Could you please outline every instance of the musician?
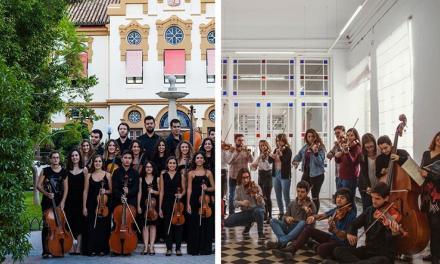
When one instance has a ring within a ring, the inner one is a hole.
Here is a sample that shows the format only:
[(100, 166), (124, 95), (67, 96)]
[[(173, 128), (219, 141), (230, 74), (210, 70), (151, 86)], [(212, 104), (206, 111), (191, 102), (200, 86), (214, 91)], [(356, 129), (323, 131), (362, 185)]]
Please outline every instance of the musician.
[(157, 179), (155, 169), (156, 171), (155, 165), (150, 161), (145, 161), (145, 168), (141, 175), (141, 179), (139, 183), (138, 202), (138, 208), (137, 206), (138, 214), (141, 216), (143, 228), (142, 234), (144, 243), (144, 249), (141, 255), (155, 255), (154, 245), (156, 237), (156, 227), (159, 219), (150, 220), (145, 217), (147, 208), (148, 196), (150, 193), (150, 201), (155, 198), (156, 202), (156, 208), (148, 208), (155, 210), (158, 214), (158, 203), (159, 191)]
[[(221, 147), (221, 197), (222, 199), (226, 199), (227, 190), (228, 186), (228, 167), (233, 154), (230, 150), (231, 149), (227, 149), (226, 145), (222, 140)], [(222, 208), (224, 209), (224, 213), (226, 213), (226, 208)]]
[[(101, 256), (109, 254), (109, 242), (111, 227), (111, 216), (110, 211), (107, 216), (101, 215), (97, 215), (98, 210), (98, 201), (100, 194), (109, 196), (111, 194), (112, 186), (111, 174), (103, 170), (103, 160), (101, 155), (95, 155), (92, 159), (92, 166), (84, 181), (83, 204), (83, 214), (86, 218), (87, 228), (86, 226), (87, 237), (85, 249), (85, 254), (90, 256), (99, 255)], [(108, 198), (107, 207), (108, 209), (110, 205), (110, 201)]]
[(272, 184), (272, 165), (269, 161), (269, 153), (271, 153), (271, 149), (269, 143), (265, 140), (259, 140), (259, 148), (260, 154), (257, 158), (251, 165), (251, 169), (256, 170), (258, 169), (258, 185), (261, 187), (263, 195), (265, 199), (265, 214), (264, 219), (268, 224), (272, 216), (272, 204), (271, 200)]
[(409, 156), (408, 152), (402, 149), (397, 149), (396, 154), (391, 154), (393, 146), (390, 138), (386, 135), (385, 135), (378, 138), (377, 143), (381, 152), (381, 154), (377, 157), (376, 162), (376, 176), (379, 180), (384, 181), (386, 180), (386, 176), (388, 173), (388, 167), (390, 159), (398, 163), (400, 166), (403, 165)]
[(422, 210), (427, 213), (431, 232), (430, 231), (431, 236), (430, 243), (431, 259), (432, 263), (439, 263), (440, 255), (440, 174), (429, 170), (423, 167), (440, 161), (440, 132), (438, 132), (432, 140), (428, 150), (423, 153), (421, 165), (421, 176), (426, 179), (424, 183), (422, 200), (423, 202)]
[[(189, 217), (189, 221), (188, 244), (188, 254), (195, 255), (207, 255), (212, 254), (212, 245), (214, 218), (214, 213), (215, 207), (210, 201), (215, 188), (215, 183), (213, 175), (206, 165), (206, 160), (203, 152), (197, 152), (194, 156), (191, 163), (191, 169), (188, 173), (188, 184), (186, 206)], [(211, 212), (211, 217), (201, 218), (200, 211), (199, 211), (202, 206), (201, 200), (207, 208), (208, 207)], [(204, 192), (204, 196), (209, 197), (207, 202), (202, 195), (202, 189)]]
[(252, 154), (246, 149), (245, 144), (245, 139), (243, 134), (235, 134), (234, 136), (235, 148), (229, 148), (229, 150), (232, 154), (229, 161), (229, 204), (228, 202), (229, 210), (229, 214), (233, 214), (235, 210), (234, 204), (234, 200), (237, 183), (237, 177), (240, 170), (244, 168), (248, 169), (248, 164), (252, 162), (253, 160)]
[[(122, 167), (120, 167), (113, 172), (112, 179), (113, 189), (112, 187), (113, 200), (113, 208), (123, 203), (121, 199), (123, 196), (127, 199), (127, 203), (137, 208), (137, 197), (139, 189), (139, 174), (136, 170), (131, 167), (133, 156), (132, 151), (126, 150), (122, 156)], [(128, 179), (128, 183), (126, 188), (124, 185), (126, 176)], [(135, 211), (131, 213), (136, 213)]]
[[(327, 158), (331, 161), (334, 157), (336, 153), (341, 151), (341, 139), (345, 138), (345, 127), (342, 125), (338, 125), (334, 127), (334, 134), (336, 138), (336, 140), (333, 147), (327, 154)], [(339, 164), (335, 163), (335, 180), (336, 186), (339, 186)]]
[[(172, 225), (171, 222), (175, 206), (176, 198), (181, 199), (186, 192), (186, 185), (184, 180), (179, 171), (177, 171), (177, 161), (174, 156), (170, 156), (167, 160), (166, 170), (162, 171), (160, 178), (159, 187), (160, 194), (159, 203), (159, 216), (164, 219), (164, 232), (166, 236), (166, 248), (167, 246), (166, 256), (171, 256), (172, 252), (172, 245), (174, 240), (176, 245), (175, 250), (177, 256), (182, 256), (181, 247), (183, 229), (183, 225)], [(180, 189), (180, 194), (178, 191)]]
[(306, 225), (306, 221), (307, 217), (316, 213), (317, 211), (315, 205), (312, 201), (308, 196), (310, 186), (308, 182), (303, 180), (298, 183), (296, 187), (297, 195), (296, 199), (291, 201), (284, 216), (282, 220), (274, 219), (271, 220), (270, 223), (272, 230), (277, 238), (277, 242), (268, 241), (266, 244), (266, 248), (269, 249), (284, 248), (288, 242), (296, 239), (298, 235), (302, 232)]
[(155, 121), (154, 117), (150, 116), (146, 116), (144, 119), (144, 124), (146, 131), (146, 133), (137, 138), (141, 143), (141, 144), (143, 151), (147, 156), (147, 160), (152, 160), (153, 156), (152, 156), (155, 151), (155, 147), (160, 139), (161, 139), (160, 136), (155, 133)]
[(182, 140), (177, 146), (175, 152), (178, 166), (177, 169), (181, 174), (182, 175), (186, 177), (187, 170), (189, 170), (190, 164), (194, 151), (193, 147), (191, 143), (185, 140)]
[(367, 133), (362, 136), (361, 145), (362, 153), (360, 163), (360, 172), (358, 180), (358, 186), (362, 201), (363, 212), (372, 204), (370, 193), (372, 186), (373, 188), (378, 181), (376, 174), (376, 159), (378, 155), (376, 140), (374, 136), (370, 133)]
[[(269, 162), (273, 163), (272, 170), (272, 177), (273, 185), (275, 190), (276, 198), (278, 206), (280, 212), (279, 219), (282, 219), (284, 212), (284, 207), (287, 208), (290, 202), (290, 196), (291, 174), (291, 166), (292, 152), (286, 136), (285, 134), (278, 134), (276, 137), (276, 144), (277, 148), (269, 155)], [(284, 198), (284, 204), (283, 204), (283, 196)]]
[(103, 134), (101, 130), (99, 129), (93, 129), (91, 133), (91, 138), (92, 148), (96, 154), (102, 155), (104, 154), (104, 150), (103, 143), (101, 143), (102, 137), (103, 139)]
[(215, 140), (215, 128), (211, 128), (209, 131), (208, 136), (213, 142), (214, 144)]
[[(331, 257), (333, 250), (337, 247), (344, 245), (348, 245), (346, 233), (350, 224), (353, 222), (356, 217), (356, 208), (353, 204), (353, 195), (349, 189), (342, 187), (336, 193), (336, 207), (324, 213), (310, 216), (306, 220), (307, 225), (300, 234), (296, 240), (283, 249), (274, 249), (273, 253), (277, 256), (288, 260), (292, 259), (298, 249), (302, 248), (308, 241), (310, 238), (320, 243), (316, 247), (317, 253), (323, 258)], [(315, 228), (313, 224), (317, 221), (329, 218), (328, 233)]]
[(206, 168), (210, 170), (213, 174), (214, 176), (215, 172), (215, 150), (214, 141), (209, 137), (208, 137), (204, 139), (203, 140), (200, 147), (200, 151), (204, 153), (206, 164), (205, 163)]
[(82, 160), (82, 166), (87, 168), (91, 167), (91, 160), (93, 156), (95, 153), (93, 149), (89, 140), (87, 139), (83, 139), (80, 144), (80, 153)]
[(241, 208), (241, 212), (230, 214), (224, 222), (224, 226), (227, 227), (244, 226), (243, 237), (248, 235), (253, 222), (257, 222), (258, 236), (258, 240), (264, 240), (265, 238), (263, 231), (264, 212), (265, 212), (264, 206), (265, 206), (264, 198), (262, 195), (261, 188), (255, 183), (255, 187), (257, 190), (255, 195), (251, 189), (252, 185), (250, 177), (250, 172), (246, 167), (239, 170), (237, 177), (237, 186), (234, 203), (234, 206)]
[(63, 210), (64, 208), (68, 192), (68, 187), (67, 172), (60, 164), (60, 153), (56, 150), (49, 153), (50, 166), (43, 169), (38, 179), (37, 189), (44, 195), (41, 202), (41, 207), (43, 214), (42, 244), (43, 248), (42, 257), (47, 259), (50, 255), (47, 245), (47, 241), (49, 233), (48, 225), (44, 216), (44, 213), (47, 209), (52, 208), (52, 199), (56, 200), (55, 201), (55, 205)]
[(128, 136), (130, 129), (129, 125), (127, 123), (123, 122), (119, 124), (117, 130), (118, 128), (119, 137), (116, 141), (120, 149), (120, 153), (122, 153), (126, 150), (129, 150), (129, 148), (131, 144), (131, 140)]
[(121, 167), (122, 163), (120, 156), (120, 149), (118, 144), (116, 140), (112, 139), (111, 139), (106, 143), (103, 158), (104, 165), (103, 163), (103, 169), (111, 174), (119, 167)]
[(171, 131), (169, 135), (166, 139), (167, 148), (168, 148), (172, 156), (173, 155), (174, 156), (176, 152), (177, 145), (182, 141), (181, 128), (181, 123), (179, 119), (173, 119), (172, 121), (171, 119), (170, 125)]
[(142, 149), (141, 144), (139, 140), (136, 139), (131, 142), (129, 149), (133, 154), (133, 158), (132, 165), (135, 170), (138, 171), (139, 174), (141, 174), (144, 165), (146, 160), (146, 156)]
[(301, 179), (309, 183), (311, 187), (312, 197), (313, 201), (318, 211), (320, 206), (319, 195), (322, 185), (324, 181), (325, 151), (325, 147), (318, 133), (313, 129), (308, 129), (305, 134), (306, 144), (302, 147), (298, 153), (293, 159), (292, 164), (296, 169), (301, 161), (303, 174)]
[(152, 158), (153, 163), (157, 166), (157, 170), (158, 174), (157, 177), (159, 177), (161, 172), (166, 169), (166, 162), (168, 158), (170, 155), (169, 151), (166, 146), (166, 142), (164, 138), (160, 138), (154, 147)]
[[(349, 227), (347, 233), (347, 239), (352, 247), (346, 246), (337, 248), (333, 251), (333, 255), (336, 260), (341, 263), (357, 263), (362, 260), (369, 260), (369, 263), (394, 263), (395, 248), (394, 237), (398, 235), (399, 226), (395, 220), (389, 227), (385, 227), (380, 221), (375, 221), (374, 213), (378, 210), (385, 209), (387, 206), (390, 193), (390, 188), (386, 183), (380, 182), (371, 189), (372, 205), (365, 210), (354, 220)], [(366, 228), (371, 227), (366, 233), (365, 246), (355, 248), (358, 238), (358, 230), (362, 227)], [(364, 261), (361, 263), (368, 263)]]
[(336, 152), (335, 156), (335, 160), (338, 165), (339, 163), (339, 186), (337, 186), (338, 189), (343, 187), (349, 188), (352, 194), (356, 194), (357, 181), (360, 171), (360, 164), (361, 150), (360, 139), (358, 131), (354, 128), (350, 128), (347, 132), (347, 137), (346, 142), (341, 145), (341, 151)]

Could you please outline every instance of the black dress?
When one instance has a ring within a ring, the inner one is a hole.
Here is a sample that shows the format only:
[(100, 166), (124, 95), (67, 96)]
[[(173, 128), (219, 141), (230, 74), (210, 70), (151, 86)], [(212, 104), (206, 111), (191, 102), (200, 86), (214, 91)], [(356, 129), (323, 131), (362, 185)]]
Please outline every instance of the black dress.
[[(148, 198), (148, 192), (149, 194), (148, 188), (151, 187), (156, 191), (158, 190), (157, 178), (153, 176), (153, 180), (149, 185), (146, 181), (145, 177), (141, 177), (142, 185), (142, 189), (141, 204), (142, 212), (141, 216), (142, 220), (142, 225), (145, 225), (145, 220), (146, 202)], [(155, 194), (151, 194), (151, 198), (157, 199), (156, 200), (156, 207), (155, 209), (157, 213), (158, 211), (159, 205), (159, 197)], [(158, 220), (156, 219), (157, 220), (151, 221), (152, 220), (147, 221), (146, 225), (157, 225)]]
[[(164, 233), (166, 238), (166, 242), (167, 250), (172, 250), (173, 236), (176, 246), (176, 250), (180, 250), (182, 238), (183, 225), (171, 225), (170, 231), (169, 235), (168, 232), (169, 224), (172, 216), (173, 208), (175, 200), (175, 195), (179, 187), (181, 188), (181, 174), (177, 171), (172, 179), (168, 172), (163, 173), (164, 188), (164, 192), (162, 208), (164, 219)], [(180, 202), (184, 203), (183, 197)]]
[(66, 216), (71, 227), (74, 238), (77, 239), (79, 234), (80, 236), (84, 230), (85, 226), (85, 219), (83, 215), (83, 206), (82, 202), (83, 198), (84, 182), (84, 172), (82, 171), (74, 176), (69, 170), (68, 175), (68, 192), (66, 200), (65, 210)]
[[(201, 225), (200, 224), (200, 220), (199, 209), (201, 205), (199, 201), (202, 191), (200, 186), (204, 183), (211, 188), (209, 179), (206, 175), (196, 176), (192, 179), (192, 191), (190, 199), (191, 213), (189, 221), (189, 226), (188, 241), (187, 245), (188, 249), (188, 254), (195, 255), (207, 255), (212, 254), (212, 233), (213, 215), (208, 218), (202, 218)], [(210, 209), (213, 211), (213, 208)]]
[[(97, 197), (101, 188), (102, 182), (96, 182), (91, 176), (89, 179), (89, 187), (86, 205), (88, 213), (87, 218), (87, 238), (86, 254), (90, 255), (90, 254), (94, 253), (98, 254), (102, 252), (108, 255), (109, 251), (109, 241), (111, 229), (110, 222), (111, 213), (109, 212), (108, 216), (104, 217), (98, 216), (96, 222), (96, 228), (94, 225), (97, 203)], [(109, 191), (109, 186), (107, 177), (104, 177), (102, 181), (105, 189)]]
[(159, 176), (161, 172), (166, 169), (166, 161), (168, 157), (167, 155), (162, 156), (164, 157), (160, 157), (157, 155), (154, 157), (153, 157), (152, 161), (156, 167), (157, 169), (158, 174)]

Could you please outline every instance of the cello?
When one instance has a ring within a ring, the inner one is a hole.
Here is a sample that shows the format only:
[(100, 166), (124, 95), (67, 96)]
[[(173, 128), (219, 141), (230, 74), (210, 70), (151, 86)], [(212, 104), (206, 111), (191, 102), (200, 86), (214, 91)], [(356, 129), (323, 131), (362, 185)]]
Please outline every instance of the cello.
[[(417, 184), (397, 163), (390, 159), (388, 166), (388, 172), (387, 183), (391, 190), (389, 198), (389, 202), (395, 205), (396, 209), (401, 213), (402, 217), (400, 223), (404, 229), (408, 233), (406, 237), (399, 236), (396, 240), (396, 252), (399, 254), (415, 254), (422, 251), (426, 247), (430, 237), (430, 233), (427, 216), (421, 212), (418, 201), (422, 191), (422, 187)], [(398, 139), (402, 134), (407, 121), (406, 116), (402, 113), (399, 117), (400, 124), (397, 126), (391, 154), (397, 154), (397, 149)]]
[[(47, 246), (48, 250), (52, 256), (57, 257), (63, 257), (65, 253), (71, 249), (73, 245), (73, 237), (71, 233), (66, 231), (66, 223), (68, 224), (67, 220), (63, 211), (60, 207), (56, 206), (55, 198), (51, 199), (52, 204), (52, 208), (47, 209), (44, 213), (44, 217), (48, 226), (49, 232), (47, 239)], [(47, 188), (50, 193), (53, 193), (50, 183), (48, 183)]]
[[(122, 197), (122, 204), (115, 207), (113, 214), (115, 224), (115, 228), (112, 232), (110, 237), (109, 244), (111, 252), (118, 254), (130, 254), (136, 249), (137, 245), (137, 235), (133, 229), (134, 216), (132, 212), (136, 212), (134, 207), (126, 202), (125, 193)], [(128, 187), (128, 175), (125, 175), (124, 182), (124, 187)], [(131, 213), (131, 218), (127, 213), (127, 209)]]

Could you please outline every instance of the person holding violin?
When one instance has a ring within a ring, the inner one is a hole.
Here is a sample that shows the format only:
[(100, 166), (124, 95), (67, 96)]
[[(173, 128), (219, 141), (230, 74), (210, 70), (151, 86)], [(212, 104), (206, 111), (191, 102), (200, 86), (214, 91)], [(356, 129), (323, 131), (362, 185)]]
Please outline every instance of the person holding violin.
[(133, 154), (133, 160), (132, 165), (136, 171), (140, 174), (144, 168), (143, 167), (146, 160), (146, 156), (143, 154), (145, 154), (142, 149), (140, 141), (136, 140), (132, 140), (134, 141), (131, 141), (131, 146), (130, 144), (129, 149)]
[[(276, 198), (278, 206), (280, 212), (279, 219), (282, 219), (284, 212), (284, 208), (287, 208), (290, 202), (290, 196), (291, 174), (291, 166), (292, 152), (286, 136), (285, 134), (278, 134), (276, 137), (276, 148), (273, 153), (269, 154), (269, 162), (273, 164), (272, 169), (272, 177), (273, 185), (275, 190)], [(284, 198), (284, 205), (283, 202), (283, 196)]]
[(320, 206), (319, 195), (322, 185), (324, 181), (325, 151), (325, 147), (318, 133), (313, 129), (308, 129), (305, 134), (305, 139), (306, 143), (300, 150), (297, 155), (293, 159), (292, 164), (296, 169), (301, 161), (303, 174), (301, 180), (308, 182), (311, 186), (312, 198), (315, 205), (318, 211)]
[(91, 146), (90, 140), (86, 139), (83, 139), (80, 144), (80, 153), (82, 160), (82, 166), (88, 168), (90, 168), (92, 164), (91, 165), (91, 160), (95, 153), (92, 147)]
[(206, 169), (206, 160), (203, 152), (197, 152), (194, 156), (191, 163), (192, 164), (191, 169), (188, 173), (188, 182), (187, 197), (186, 201), (187, 205), (187, 211), (189, 215), (189, 224), (187, 250), (188, 254), (193, 255), (207, 255), (212, 254), (212, 239), (213, 235), (212, 228), (214, 224), (214, 216), (213, 214), (214, 208), (211, 203), (211, 197), (210, 193), (214, 193), (215, 185), (214, 178), (212, 172), (208, 169)]
[(67, 164), (66, 168), (68, 171), (68, 187), (69, 191), (67, 195), (66, 202), (66, 209), (65, 211), (67, 219), (69, 222), (72, 229), (72, 234), (77, 241), (77, 245), (72, 248), (71, 255), (80, 255), (82, 248), (82, 234), (85, 229), (85, 219), (83, 216), (83, 205), (82, 201), (84, 189), (84, 185), (85, 179), (88, 173), (87, 168), (82, 168), (82, 161), (80, 152), (76, 149), (73, 149), (68, 155)]
[[(338, 125), (334, 127), (334, 134), (336, 138), (336, 140), (334, 143), (334, 145), (331, 150), (327, 153), (326, 157), (331, 161), (334, 157), (336, 153), (341, 151), (341, 143), (342, 139), (345, 139), (345, 127), (342, 125)], [(335, 163), (335, 180), (336, 186), (339, 186), (339, 164)]]
[[(67, 172), (60, 164), (60, 153), (56, 150), (49, 153), (50, 166), (43, 169), (38, 179), (37, 189), (44, 195), (41, 202), (41, 206), (43, 214), (42, 245), (43, 248), (42, 257), (47, 259), (50, 255), (54, 255), (49, 251), (48, 245), (49, 231), (48, 220), (45, 216), (47, 210), (52, 210), (52, 200), (54, 200), (56, 206), (63, 210), (64, 210), (66, 200), (68, 192), (68, 187)], [(69, 247), (66, 251), (71, 249)]]
[(172, 119), (170, 123), (171, 132), (170, 132), (169, 136), (165, 139), (166, 141), (167, 148), (173, 156), (175, 155), (178, 144), (183, 140), (183, 138), (181, 134), (181, 123), (179, 119)]
[(224, 226), (227, 227), (244, 226), (243, 237), (248, 235), (253, 222), (257, 222), (258, 236), (258, 240), (264, 240), (265, 238), (263, 231), (264, 214), (265, 210), (264, 208), (265, 204), (261, 189), (256, 183), (251, 181), (249, 168), (243, 168), (238, 172), (237, 179), (237, 186), (234, 205), (241, 208), (240, 212), (231, 214), (224, 222)]
[(265, 198), (265, 214), (264, 218), (267, 223), (272, 219), (272, 204), (271, 200), (272, 184), (272, 165), (269, 161), (269, 154), (271, 153), (271, 149), (269, 143), (265, 140), (259, 140), (259, 148), (260, 154), (256, 160), (251, 164), (251, 169), (256, 170), (258, 169), (258, 184), (262, 189), (263, 195)]
[(288, 242), (295, 240), (305, 227), (307, 217), (316, 213), (316, 209), (315, 205), (312, 201), (308, 196), (310, 186), (308, 182), (303, 180), (298, 183), (296, 187), (297, 195), (296, 199), (291, 201), (284, 216), (282, 220), (274, 219), (271, 220), (270, 223), (272, 230), (277, 238), (277, 242), (269, 241), (266, 244), (266, 248), (269, 249), (284, 248)]
[(121, 166), (120, 150), (117, 141), (113, 139), (111, 139), (106, 143), (104, 152), (103, 159), (104, 164), (103, 169), (111, 174), (118, 168)]
[(370, 193), (372, 186), (373, 188), (378, 181), (376, 175), (376, 159), (378, 155), (376, 140), (374, 136), (370, 133), (367, 133), (362, 136), (361, 145), (362, 152), (360, 164), (360, 172), (358, 180), (358, 186), (362, 201), (363, 212), (372, 204)]
[[(385, 183), (379, 182), (371, 189), (372, 205), (369, 207), (350, 224), (347, 233), (347, 239), (350, 245), (336, 248), (333, 252), (334, 257), (339, 263), (394, 263), (395, 249), (395, 243), (394, 238), (400, 234), (399, 229), (399, 224), (394, 220), (389, 221), (388, 217), (395, 219), (401, 216), (399, 212), (388, 203), (390, 192), (389, 186)], [(358, 237), (358, 231), (361, 227), (365, 228), (366, 239), (365, 240), (365, 246), (355, 247), (360, 237)], [(331, 260), (326, 263), (334, 263)], [(382, 220), (385, 216), (387, 220)], [(364, 260), (363, 262), (359, 261)]]
[[(183, 222), (182, 224), (179, 218), (183, 217), (184, 211), (184, 207), (180, 200), (186, 194), (186, 185), (183, 177), (177, 169), (177, 160), (174, 156), (170, 156), (167, 160), (166, 165), (166, 170), (162, 171), (160, 176), (159, 189), (160, 193), (159, 202), (159, 216), (164, 219), (164, 231), (166, 238), (166, 248), (167, 246), (166, 256), (171, 256), (173, 239), (176, 245), (175, 251), (177, 256), (182, 256), (181, 246), (183, 231)], [(174, 225), (172, 224), (172, 220), (176, 220)]]
[[(336, 193), (336, 207), (322, 214), (317, 214), (307, 217), (306, 221), (307, 225), (300, 234), (297, 239), (281, 250), (275, 249), (272, 252), (278, 257), (290, 260), (295, 255), (296, 251), (304, 246), (310, 238), (320, 243), (316, 247), (317, 253), (323, 258), (331, 257), (334, 249), (339, 246), (348, 245), (346, 233), (350, 224), (353, 222), (356, 217), (356, 209), (353, 205), (353, 201), (354, 197), (349, 189), (342, 187)], [(328, 232), (322, 231), (316, 228), (313, 224), (317, 221), (323, 220), (324, 219), (328, 219)]]
[(143, 174), (141, 174), (141, 179), (139, 183), (138, 202), (137, 201), (138, 207), (137, 206), (138, 213), (142, 219), (141, 225), (144, 227), (142, 233), (144, 244), (144, 249), (141, 255), (155, 255), (154, 245), (156, 237), (156, 228), (158, 220), (158, 199), (159, 193), (158, 188), (157, 177), (155, 177), (155, 165), (150, 161), (146, 161), (145, 165), (145, 169)]
[(102, 256), (109, 254), (109, 245), (108, 241), (110, 236), (111, 225), (110, 220), (111, 216), (109, 208), (112, 183), (110, 173), (103, 170), (103, 160), (101, 155), (95, 155), (92, 159), (92, 166), (84, 181), (83, 204), (83, 214), (86, 218), (87, 228), (87, 240), (84, 254), (91, 256), (98, 255)]
[[(438, 132), (432, 140), (428, 150), (423, 153), (421, 165), (421, 176), (426, 179), (423, 186), (422, 205), (423, 203), (422, 209), (427, 214), (430, 228), (431, 239), (430, 240), (431, 262), (434, 263), (439, 263), (440, 255), (440, 174), (434, 171), (426, 169), (424, 167), (440, 161), (440, 132)], [(429, 260), (429, 258), (423, 258), (425, 259)]]
[(400, 166), (404, 164), (409, 156), (409, 153), (405, 150), (401, 149), (397, 149), (396, 154), (392, 154), (393, 145), (390, 138), (386, 135), (378, 137), (377, 143), (381, 152), (381, 153), (376, 159), (376, 176), (381, 182), (386, 182), (387, 178), (388, 171), (388, 167), (390, 159), (398, 163)]

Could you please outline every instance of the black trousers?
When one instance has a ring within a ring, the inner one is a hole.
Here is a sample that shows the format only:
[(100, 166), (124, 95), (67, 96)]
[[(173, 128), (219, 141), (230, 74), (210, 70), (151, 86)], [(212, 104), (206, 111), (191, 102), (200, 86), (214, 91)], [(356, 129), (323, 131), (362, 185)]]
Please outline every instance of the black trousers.
[(319, 195), (322, 185), (324, 181), (324, 174), (319, 175), (311, 178), (308, 171), (305, 171), (302, 176), (302, 179), (300, 179), (306, 181), (310, 184), (311, 188), (311, 191), (312, 199), (316, 207), (317, 213), (319, 210), (320, 206)]
[(333, 254), (334, 258), (341, 263), (347, 263), (368, 264), (389, 264), (393, 263), (393, 259), (385, 256), (379, 256), (370, 251), (364, 246), (356, 248), (352, 247), (338, 247), (334, 249)]
[(429, 214), (428, 217), (430, 228), (431, 230), (430, 235), (431, 233), (430, 248), (431, 254), (434, 260), (438, 262), (440, 258), (440, 213), (435, 213), (437, 214)]
[(261, 187), (263, 195), (265, 199), (265, 219), (270, 218), (272, 218), (272, 202), (271, 198), (272, 186), (272, 172), (270, 169), (269, 171), (259, 170), (258, 173), (258, 185)]

